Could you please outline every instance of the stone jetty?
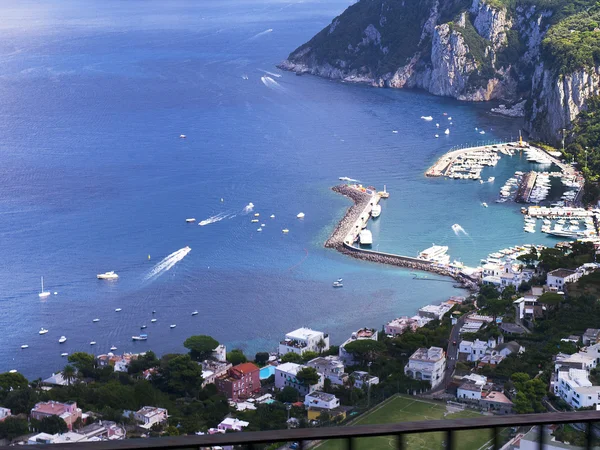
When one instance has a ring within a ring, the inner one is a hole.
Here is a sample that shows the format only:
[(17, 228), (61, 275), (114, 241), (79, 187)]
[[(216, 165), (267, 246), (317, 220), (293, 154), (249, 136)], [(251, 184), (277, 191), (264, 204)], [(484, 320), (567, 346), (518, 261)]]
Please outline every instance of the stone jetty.
[(352, 245), (353, 241), (348, 237), (354, 235), (358, 223), (363, 223), (363, 218), (372, 201), (373, 196), (354, 187), (346, 185), (339, 185), (332, 188), (333, 191), (341, 194), (351, 199), (355, 203), (347, 211), (334, 230), (332, 234), (325, 243), (325, 248), (333, 248), (346, 255), (361, 260), (416, 270), (430, 272), (453, 278), (464, 287), (470, 289), (476, 289), (477, 285), (474, 281), (468, 278), (455, 269), (450, 267), (437, 264), (433, 262), (411, 257), (376, 251), (368, 249), (364, 249)]

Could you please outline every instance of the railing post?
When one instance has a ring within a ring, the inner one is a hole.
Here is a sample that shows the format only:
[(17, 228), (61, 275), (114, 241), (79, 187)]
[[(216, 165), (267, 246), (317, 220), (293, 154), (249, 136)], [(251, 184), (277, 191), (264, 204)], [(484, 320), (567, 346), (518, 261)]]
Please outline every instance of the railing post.
[(539, 434), (538, 438), (539, 448), (541, 450), (543, 450), (544, 446), (544, 426), (545, 425), (541, 424), (539, 426)]
[(353, 450), (353, 439), (352, 437), (348, 437), (346, 440), (347, 444), (347, 450)]
[(494, 427), (492, 431), (493, 433), (493, 448), (494, 450), (498, 450), (500, 447), (500, 440), (499, 431), (500, 431), (498, 427)]
[(397, 434), (396, 437), (396, 449), (399, 450), (404, 450), (404, 435), (402, 434)]
[(448, 450), (452, 450), (453, 448), (453, 429), (452, 431), (451, 429), (446, 432), (446, 444), (445, 449)]
[(299, 445), (299, 450), (303, 450), (305, 447), (304, 442), (305, 441), (302, 440), (298, 441)]
[(591, 450), (593, 447), (593, 432), (592, 427), (593, 423), (591, 422), (587, 422), (586, 425), (586, 449)]

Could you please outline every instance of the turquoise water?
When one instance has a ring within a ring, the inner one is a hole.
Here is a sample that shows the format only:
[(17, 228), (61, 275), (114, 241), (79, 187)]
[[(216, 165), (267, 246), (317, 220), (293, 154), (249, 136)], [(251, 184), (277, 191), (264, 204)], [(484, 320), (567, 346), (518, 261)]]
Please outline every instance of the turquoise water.
[(261, 380), (269, 378), (270, 376), (275, 374), (275, 367), (273, 366), (268, 365), (260, 369), (260, 373), (259, 375)]
[[(416, 92), (378, 89), (281, 72), (274, 66), (328, 23), (351, 2), (344, 0), (297, 2), (274, 0), (199, 2), (190, 0), (127, 2), (116, 0), (70, 0), (54, 3), (3, 1), (0, 46), (0, 310), (0, 370), (18, 369), (30, 377), (46, 377), (66, 364), (61, 352), (87, 351), (105, 354), (113, 344), (120, 351), (182, 352), (184, 339), (193, 334), (209, 334), (230, 347), (240, 347), (251, 357), (260, 350), (273, 350), (283, 334), (304, 325), (329, 332), (334, 345), (362, 326), (380, 328), (384, 322), (460, 293), (447, 281), (417, 281), (408, 271), (352, 260), (322, 246), (350, 202), (329, 190), (344, 175), (391, 191), (378, 221), (371, 224), (376, 249), (412, 255), (434, 243), (449, 245), (452, 257), (473, 264), (488, 253), (514, 244), (548, 242), (543, 235), (525, 235), (517, 206), (493, 203), (501, 185), (516, 168), (528, 168), (527, 162), (506, 158), (483, 174), (496, 176), (495, 185), (424, 178), (425, 169), (452, 146), (480, 140), (475, 127), (486, 129), (486, 139), (516, 137), (521, 122), (489, 115), (489, 105), (464, 103)], [(435, 121), (443, 121), (443, 111), (454, 117), (450, 135), (435, 139)], [(228, 217), (202, 227), (185, 223), (185, 218), (207, 219), (219, 215)], [(117, 282), (97, 281), (96, 274), (113, 269), (121, 276)], [(41, 302), (38, 296), (42, 274), (48, 290), (59, 293)], [(192, 249), (184, 258), (163, 259), (186, 246)], [(147, 324), (148, 341), (130, 341)], [(461, 223), (469, 236), (455, 236), (450, 227)], [(332, 290), (331, 281), (344, 277), (344, 289)], [(433, 115), (434, 123), (421, 121), (421, 115)], [(260, 213), (260, 223), (250, 223), (254, 212)], [(256, 206), (251, 214), (243, 209), (251, 202)], [(300, 210), (307, 216), (301, 221), (295, 218)], [(68, 336), (65, 345), (57, 342), (61, 335)], [(51, 330), (39, 337), (40, 326)]]

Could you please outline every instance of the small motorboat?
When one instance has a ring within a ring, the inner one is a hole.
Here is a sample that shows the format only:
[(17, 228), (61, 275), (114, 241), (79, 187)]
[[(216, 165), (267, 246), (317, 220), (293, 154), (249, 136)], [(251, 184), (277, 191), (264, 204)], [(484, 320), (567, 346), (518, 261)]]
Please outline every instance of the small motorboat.
[(48, 333), (48, 330), (42, 327), (39, 332), (40, 336), (41, 335)]
[(305, 217), (305, 214), (302, 212), (301, 212), (297, 214), (297, 218), (301, 219)]
[(116, 307), (115, 312), (121, 312), (122, 310), (122, 308), (117, 308)]
[(482, 202), (482, 206), (486, 208), (488, 207), (488, 204), (486, 202)]
[(439, 135), (437, 134), (435, 134), (435, 138), (439, 138)]
[(58, 342), (61, 344), (67, 341), (67, 339), (64, 335), (60, 337)]
[(251, 223), (257, 223), (260, 221), (257, 219), (253, 219), (252, 218)]
[(256, 213), (255, 212), (254, 217), (259, 217), (260, 215), (260, 213)]
[(68, 355), (68, 353), (66, 352), (62, 353), (61, 352), (61, 357), (67, 357)]
[(261, 227), (265, 227), (267, 225), (263, 223), (262, 225), (261, 223)]
[(91, 340), (90, 345), (94, 346), (92, 345), (96, 345), (96, 341), (92, 341)]
[(155, 323), (157, 320), (158, 319), (151, 319), (151, 323)]
[(113, 345), (114, 346), (111, 346), (110, 350), (113, 351), (117, 350), (117, 347)]
[(284, 229), (283, 228), (282, 233), (286, 234), (289, 233), (289, 229)]
[(335, 288), (339, 288), (343, 287), (343, 284), (341, 282), (337, 281), (333, 282), (333, 284), (334, 289)]
[(185, 139), (187, 136), (184, 134), (180, 134), (180, 139)]
[(172, 329), (176, 327), (176, 324), (171, 324), (173, 325), (170, 325), (171, 330)]
[(155, 314), (156, 312), (156, 310), (154, 310), (153, 309), (152, 314)]
[(262, 228), (260, 226), (257, 230), (257, 232), (262, 232)]
[(273, 219), (274, 217), (275, 219), (275, 215), (273, 214), (269, 217)]
[(141, 334), (137, 336), (132, 336), (132, 340), (135, 341), (143, 341), (147, 340), (147, 334)]
[(141, 329), (145, 329), (148, 327), (145, 325), (143, 325), (139, 328)]
[(17, 370), (15, 369), (13, 369), (8, 372), (10, 373), (17, 373)]
[(100, 319), (98, 318), (96, 318), (91, 322), (96, 323), (100, 321)]
[(27, 349), (29, 346), (26, 344), (22, 345), (21, 344), (21, 349)]
[(191, 315), (194, 316), (198, 315), (200, 313), (197, 311), (193, 311)]
[(99, 279), (106, 280), (118, 279), (120, 277), (113, 271), (109, 271), (111, 272), (106, 272), (102, 274), (97, 274), (97, 278)]
[(186, 223), (193, 223), (197, 220), (194, 218), (187, 218), (186, 221)]

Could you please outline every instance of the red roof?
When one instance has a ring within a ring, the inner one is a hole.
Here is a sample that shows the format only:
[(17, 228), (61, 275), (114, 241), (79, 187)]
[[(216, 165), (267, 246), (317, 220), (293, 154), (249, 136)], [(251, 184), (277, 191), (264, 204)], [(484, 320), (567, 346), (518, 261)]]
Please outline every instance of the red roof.
[(261, 370), (259, 368), (259, 367), (252, 363), (248, 362), (244, 363), (234, 366), (231, 370), (240, 372), (242, 374), (252, 373), (252, 372)]

